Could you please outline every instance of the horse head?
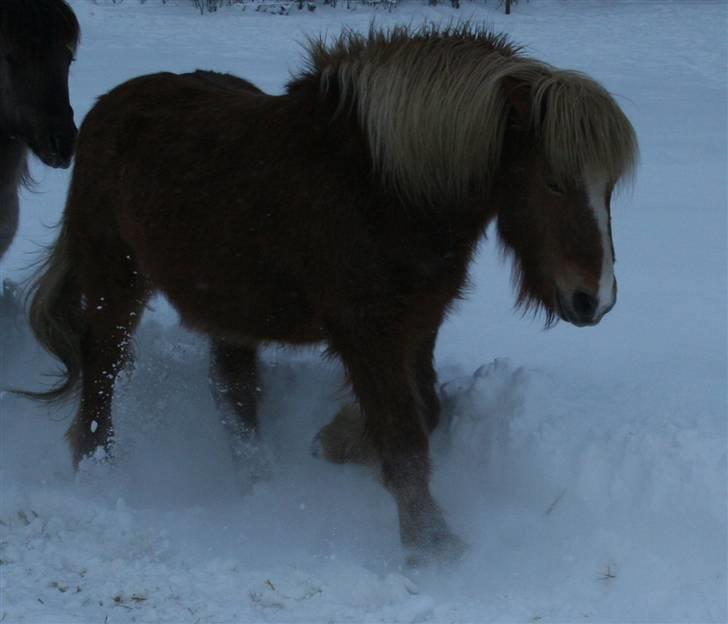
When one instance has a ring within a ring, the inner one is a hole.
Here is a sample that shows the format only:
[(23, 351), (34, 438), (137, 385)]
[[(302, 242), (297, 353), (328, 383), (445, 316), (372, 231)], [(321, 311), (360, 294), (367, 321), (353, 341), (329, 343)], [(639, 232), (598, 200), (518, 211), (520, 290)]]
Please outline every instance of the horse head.
[(498, 229), (502, 244), (515, 256), (514, 276), (519, 288), (518, 303), (526, 309), (544, 309), (549, 325), (558, 318), (580, 327), (597, 324), (616, 303), (617, 287), (614, 271), (615, 254), (612, 237), (610, 204), (614, 186), (625, 176), (629, 176), (635, 164), (637, 145), (632, 127), (607, 92), (592, 80), (578, 73), (555, 71), (531, 81), (508, 81), (507, 98), (511, 107), (502, 173), (496, 185), (499, 196)]
[(0, 128), (5, 136), (22, 141), (48, 166), (65, 168), (69, 166), (73, 155), (77, 130), (69, 100), (68, 83), (69, 68), (78, 42), (79, 30), (75, 16), (67, 5), (60, 0), (7, 0), (0, 8)]

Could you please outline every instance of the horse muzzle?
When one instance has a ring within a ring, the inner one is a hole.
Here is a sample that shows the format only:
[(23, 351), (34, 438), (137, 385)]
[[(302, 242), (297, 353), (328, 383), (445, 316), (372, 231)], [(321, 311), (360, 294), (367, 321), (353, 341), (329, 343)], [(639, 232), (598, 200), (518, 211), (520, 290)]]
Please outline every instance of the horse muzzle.
[(51, 167), (64, 169), (69, 167), (73, 158), (78, 131), (74, 123), (71, 121), (70, 125), (58, 126), (52, 126), (45, 137), (38, 137), (38, 139), (29, 145), (31, 149), (44, 164)]
[(49, 143), (50, 147), (49, 158), (43, 161), (49, 166), (64, 169), (70, 166), (74, 153), (77, 134), (77, 130), (74, 126), (72, 131), (52, 134)]
[(571, 292), (567, 293), (556, 287), (555, 297), (556, 301), (556, 311), (561, 319), (578, 327), (584, 327), (597, 325), (616, 303), (616, 293), (607, 306), (602, 305), (597, 294), (591, 292), (583, 288), (578, 288)]

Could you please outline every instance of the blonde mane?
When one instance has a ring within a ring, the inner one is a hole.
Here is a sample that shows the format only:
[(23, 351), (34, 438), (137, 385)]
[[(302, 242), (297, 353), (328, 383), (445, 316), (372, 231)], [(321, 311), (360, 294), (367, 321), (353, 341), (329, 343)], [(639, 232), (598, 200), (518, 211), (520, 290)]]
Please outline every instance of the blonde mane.
[(475, 190), (487, 192), (498, 170), (510, 111), (506, 84), (522, 84), (530, 87), (531, 121), (536, 140), (540, 141), (554, 176), (565, 180), (582, 179), (586, 168), (605, 171), (612, 185), (633, 171), (637, 157), (637, 141), (632, 126), (608, 92), (589, 77), (576, 72), (563, 71), (525, 56), (504, 37), (467, 23), (443, 27), (429, 26), (421, 28), (397, 27), (387, 32), (373, 27), (366, 36), (349, 30), (328, 44), (323, 38), (308, 42), (309, 65), (302, 77), (318, 77), (325, 91), (335, 82), (340, 93), (340, 108), (353, 105), (367, 137), (375, 167), (386, 183), (411, 200), (430, 202), (463, 199)]

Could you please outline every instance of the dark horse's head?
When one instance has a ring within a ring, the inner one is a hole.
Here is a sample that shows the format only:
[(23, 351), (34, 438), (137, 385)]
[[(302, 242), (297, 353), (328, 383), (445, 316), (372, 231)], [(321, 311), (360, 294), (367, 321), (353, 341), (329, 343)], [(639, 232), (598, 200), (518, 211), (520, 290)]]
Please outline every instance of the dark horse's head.
[(68, 73), (79, 38), (79, 25), (73, 12), (63, 0), (1, 0), (0, 5), (0, 135), (22, 141), (48, 166), (65, 168), (70, 165), (77, 133), (68, 92)]

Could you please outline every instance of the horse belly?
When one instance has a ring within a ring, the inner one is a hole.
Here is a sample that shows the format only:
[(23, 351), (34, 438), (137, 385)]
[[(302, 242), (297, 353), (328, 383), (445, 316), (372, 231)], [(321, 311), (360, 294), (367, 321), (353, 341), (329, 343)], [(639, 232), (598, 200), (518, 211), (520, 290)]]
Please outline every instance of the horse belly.
[(304, 344), (321, 341), (323, 337), (320, 316), (303, 291), (293, 288), (279, 288), (281, 284), (272, 282), (268, 285), (259, 284), (260, 280), (232, 281), (220, 289), (202, 280), (188, 282), (186, 286), (162, 285), (160, 289), (179, 313), (183, 324), (192, 329), (205, 333), (250, 342), (272, 341), (294, 344)]

